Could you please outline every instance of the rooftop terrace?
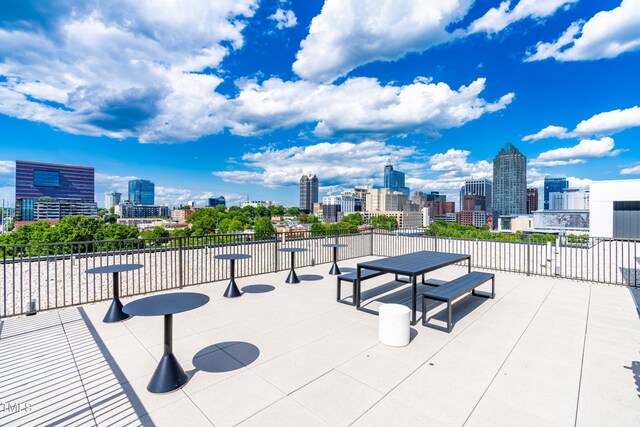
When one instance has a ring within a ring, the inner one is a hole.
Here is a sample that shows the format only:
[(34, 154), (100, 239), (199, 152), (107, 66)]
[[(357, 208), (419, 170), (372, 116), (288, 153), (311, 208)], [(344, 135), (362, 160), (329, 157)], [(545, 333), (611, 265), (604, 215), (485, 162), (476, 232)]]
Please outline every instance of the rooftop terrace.
[[(34, 316), (8, 318), (0, 323), (0, 417), (2, 425), (54, 424), (81, 425), (336, 425), (434, 425), (640, 425), (640, 319), (638, 314), (639, 288), (503, 272), (496, 272), (496, 300), (466, 296), (455, 303), (453, 332), (448, 333), (430, 327), (412, 326), (412, 343), (402, 348), (387, 347), (377, 340), (377, 315), (335, 301), (335, 277), (327, 275), (328, 263), (298, 269), (302, 284), (285, 285), (286, 271), (242, 277), (237, 281), (245, 293), (241, 298), (223, 299), (226, 280), (188, 287), (192, 291), (208, 294), (212, 301), (196, 310), (174, 316), (174, 351), (191, 380), (183, 389), (164, 395), (151, 394), (145, 389), (162, 353), (162, 319), (135, 317), (119, 324), (102, 324), (108, 301), (43, 312)], [(390, 274), (363, 282), (366, 308), (375, 312), (381, 303), (396, 302), (409, 305), (411, 288), (394, 283)], [(467, 267), (451, 266), (434, 272), (432, 278), (447, 280), (464, 274)], [(430, 310), (434, 324), (445, 325), (443, 306)], [(348, 272), (359, 262), (377, 257), (366, 256), (340, 262)], [(123, 298), (124, 304), (140, 296)], [(348, 285), (342, 295), (350, 294)]]

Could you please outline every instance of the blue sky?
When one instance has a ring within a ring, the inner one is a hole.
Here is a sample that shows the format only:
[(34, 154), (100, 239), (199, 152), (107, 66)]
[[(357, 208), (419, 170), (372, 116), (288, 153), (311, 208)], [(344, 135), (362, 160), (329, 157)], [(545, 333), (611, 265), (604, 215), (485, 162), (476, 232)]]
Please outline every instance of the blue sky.
[(41, 2), (24, 0), (0, 5), (0, 198), (13, 199), (14, 161), (18, 159), (92, 166), (96, 169), (96, 200), (102, 205), (105, 190), (126, 191), (126, 181), (134, 176), (155, 181), (158, 201), (172, 205), (194, 199), (201, 205), (208, 196), (225, 195), (233, 204), (247, 198), (297, 204), (297, 181), (302, 173), (318, 174), (322, 196), (356, 184), (382, 185), (382, 167), (388, 159), (406, 174), (411, 190), (440, 191), (455, 196), (464, 179), (491, 177), (491, 160), (506, 142), (513, 142), (529, 159), (528, 182), (539, 187), (545, 175), (568, 176), (573, 186), (587, 186), (590, 180), (640, 178), (640, 82), (640, 0), (515, 0), (505, 2), (484, 0), (359, 0), (293, 1), (221, 0), (157, 1), (152, 6), (134, 0)]

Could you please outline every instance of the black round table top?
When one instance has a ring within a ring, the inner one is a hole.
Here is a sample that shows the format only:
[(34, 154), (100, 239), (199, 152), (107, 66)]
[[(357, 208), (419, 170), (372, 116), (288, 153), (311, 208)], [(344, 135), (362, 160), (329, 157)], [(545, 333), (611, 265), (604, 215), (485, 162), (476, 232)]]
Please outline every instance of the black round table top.
[(122, 308), (126, 314), (138, 316), (158, 316), (179, 313), (195, 309), (204, 305), (209, 301), (209, 297), (203, 294), (191, 292), (174, 292), (176, 293), (161, 294), (142, 298), (127, 304)]
[(304, 248), (299, 248), (293, 247), (291, 248), (282, 248), (278, 249), (278, 251), (285, 252), (304, 252), (308, 250)]
[(99, 267), (94, 268), (86, 270), (85, 272), (91, 274), (117, 273), (136, 270), (145, 267), (141, 264), (113, 264), (115, 265), (110, 265)]
[(329, 244), (325, 244), (321, 245), (324, 247), (337, 248), (341, 248), (349, 246), (346, 244), (335, 243), (331, 243)]
[(239, 260), (248, 259), (252, 257), (251, 255), (245, 254), (222, 254), (218, 255), (213, 256), (215, 259), (226, 260)]

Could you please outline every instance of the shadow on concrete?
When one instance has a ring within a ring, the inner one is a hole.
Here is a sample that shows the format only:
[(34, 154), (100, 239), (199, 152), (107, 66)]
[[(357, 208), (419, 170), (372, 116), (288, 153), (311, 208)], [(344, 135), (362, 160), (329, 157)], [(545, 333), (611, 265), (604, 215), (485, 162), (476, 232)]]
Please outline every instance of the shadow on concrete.
[(319, 275), (309, 274), (305, 274), (303, 275), (299, 275), (298, 278), (302, 281), (318, 281), (323, 279), (324, 277)]
[[(455, 328), (456, 323), (470, 313), (482, 305), (488, 298), (474, 296), (469, 294), (464, 297), (457, 300), (452, 303), (452, 329)], [(427, 324), (426, 326), (446, 332), (447, 314), (446, 303), (439, 303), (434, 301), (427, 304)], [(429, 315), (430, 311), (438, 306), (441, 306), (442, 309), (433, 315)], [(430, 323), (433, 319), (441, 323), (443, 325)], [(418, 304), (418, 309), (421, 310), (421, 300)]]
[(640, 398), (640, 361), (632, 361), (630, 366), (626, 366), (623, 368), (631, 370), (634, 377), (634, 381), (636, 386), (636, 389), (638, 393), (638, 397)]
[(242, 292), (252, 294), (256, 294), (270, 292), (276, 289), (275, 288), (275, 287), (271, 285), (263, 284), (257, 284), (253, 285), (249, 285), (242, 288)]

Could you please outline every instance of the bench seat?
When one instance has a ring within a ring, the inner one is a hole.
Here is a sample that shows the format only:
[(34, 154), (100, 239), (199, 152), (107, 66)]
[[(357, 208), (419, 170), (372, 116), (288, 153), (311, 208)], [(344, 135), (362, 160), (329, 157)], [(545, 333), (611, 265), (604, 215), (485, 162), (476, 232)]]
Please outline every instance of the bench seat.
[[(422, 321), (423, 325), (427, 325), (427, 319), (426, 300), (433, 300), (447, 303), (447, 332), (452, 331), (452, 310), (451, 305), (452, 301), (465, 294), (471, 291), (474, 296), (489, 298), (495, 298), (495, 277), (493, 273), (477, 272), (471, 272), (465, 275), (448, 282), (434, 289), (431, 289), (423, 293), (422, 304), (423, 317)], [(490, 296), (483, 295), (475, 293), (475, 288), (490, 280), (492, 281), (492, 291)]]
[[(351, 282), (353, 286), (353, 295), (355, 295), (355, 285), (357, 278), (357, 271), (347, 273), (343, 274), (337, 277), (337, 301), (341, 301), (341, 282), (344, 281)], [(363, 269), (361, 271), (361, 280), (364, 280), (375, 277), (385, 274), (385, 272), (373, 270)]]

